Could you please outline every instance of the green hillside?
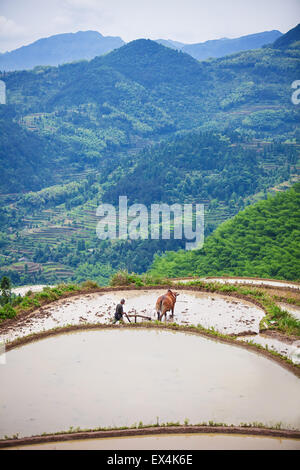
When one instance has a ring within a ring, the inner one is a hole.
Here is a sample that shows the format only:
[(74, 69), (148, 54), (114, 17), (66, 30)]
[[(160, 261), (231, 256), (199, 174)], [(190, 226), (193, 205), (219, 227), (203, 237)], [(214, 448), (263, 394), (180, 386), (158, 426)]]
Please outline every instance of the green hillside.
[(7, 84), (7, 105), (0, 105), (0, 130), (3, 136), (0, 146), (0, 201), (0, 272), (12, 272), (15, 283), (54, 281), (60, 279), (81, 280), (88, 273), (99, 280), (106, 279), (116, 270), (122, 268), (141, 273), (150, 268), (154, 254), (182, 248), (185, 241), (169, 240), (99, 241), (96, 236), (96, 208), (102, 202), (118, 202), (118, 195), (127, 195), (130, 202), (150, 204), (154, 202), (205, 203), (207, 236), (221, 223), (232, 217), (249, 204), (265, 197), (268, 192), (275, 191), (279, 184), (288, 187), (296, 180), (299, 169), (299, 107), (291, 102), (291, 84), (298, 76), (300, 57), (299, 48), (287, 46), (280, 49), (268, 47), (201, 63), (184, 53), (172, 50), (149, 40), (136, 40), (102, 57), (56, 67), (38, 67), (30, 71), (3, 73), (0, 77)]
[(246, 197), (267, 189), (279, 182), (288, 179), (292, 173), (297, 171), (296, 165), (299, 157), (299, 150), (298, 145), (261, 143), (257, 145), (238, 138), (237, 134), (218, 134), (213, 132), (195, 133), (189, 132), (165, 141), (159, 145), (147, 149), (133, 159), (132, 169), (125, 171), (115, 184), (112, 180), (103, 186), (106, 190), (103, 196), (106, 202), (117, 204), (119, 195), (126, 195), (131, 203), (138, 202), (148, 205), (162, 201), (169, 204), (177, 202), (190, 202), (199, 203), (203, 201), (211, 205), (213, 201), (216, 206), (221, 203), (227, 207), (231, 206), (242, 207)]
[(187, 276), (224, 275), (267, 277), (292, 280), (300, 280), (300, 182), (290, 190), (276, 195), (247, 208), (232, 219), (223, 223), (206, 241), (202, 249), (188, 252), (182, 251), (168, 253), (161, 257), (157, 256), (150, 270), (151, 273), (173, 277)]
[[(73, 168), (80, 172), (90, 168), (109, 174), (123, 162), (129, 168), (131, 156), (137, 154), (140, 149), (166, 138), (178, 131), (196, 129), (203, 131), (236, 132), (244, 139), (280, 140), (295, 139), (300, 116), (299, 108), (291, 103), (291, 83), (298, 78), (300, 55), (299, 48), (283, 49), (266, 48), (244, 52), (223, 58), (200, 63), (188, 55), (168, 48), (149, 40), (136, 40), (106, 55), (94, 59), (56, 67), (38, 67), (31, 71), (2, 73), (0, 77), (7, 85), (7, 101), (11, 110), (11, 116), (6, 117), (6, 130), (7, 140), (14, 141), (16, 130), (12, 124), (18, 125), (27, 133), (28, 151), (35, 160), (40, 158), (32, 134), (47, 138), (49, 161), (53, 175), (64, 165), (68, 172)], [(0, 193), (6, 192), (7, 185), (14, 186), (14, 193), (24, 189), (24, 185), (7, 172), (0, 173)], [(30, 174), (23, 159), (14, 159), (15, 150), (11, 148), (5, 151), (7, 162), (14, 161), (18, 166), (17, 171), (23, 172), (30, 183)], [(43, 166), (46, 174), (49, 170), (47, 163)], [(34, 183), (30, 189), (36, 189)], [(41, 176), (40, 181), (46, 180)]]
[(153, 202), (178, 203), (203, 203), (205, 207), (205, 230), (206, 236), (225, 220), (232, 217), (252, 201), (263, 198), (271, 188), (279, 184), (289, 187), (297, 169), (298, 146), (293, 143), (275, 144), (258, 142), (252, 143), (241, 141), (234, 135), (211, 133), (186, 133), (143, 151), (130, 159), (130, 167), (121, 161), (116, 169), (106, 176), (101, 171), (97, 173), (86, 170), (77, 181), (72, 181), (19, 195), (3, 195), (3, 206), (0, 212), (0, 271), (13, 271), (11, 276), (16, 283), (33, 282), (55, 282), (56, 278), (81, 281), (87, 273), (99, 282), (107, 281), (112, 273), (121, 268), (140, 273), (149, 269), (155, 253), (184, 248), (185, 240), (146, 240), (100, 241), (96, 235), (96, 208), (102, 202), (110, 202), (118, 206), (119, 195), (127, 195), (129, 205), (135, 202), (144, 203), (149, 207)]
[(289, 31), (284, 35), (280, 37), (273, 43), (272, 47), (276, 49), (287, 48), (294, 48), (299, 48), (300, 34), (300, 24), (297, 25), (297, 26)]

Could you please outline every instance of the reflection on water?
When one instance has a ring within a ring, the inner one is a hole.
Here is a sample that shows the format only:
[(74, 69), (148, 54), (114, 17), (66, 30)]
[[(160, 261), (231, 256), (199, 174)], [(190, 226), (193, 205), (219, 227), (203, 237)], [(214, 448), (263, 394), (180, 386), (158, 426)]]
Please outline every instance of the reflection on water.
[(283, 427), (300, 428), (300, 381), (293, 374), (258, 354), (233, 346), (221, 343), (195, 335), (178, 332), (140, 329), (139, 330), (111, 330), (85, 331), (51, 337), (8, 352), (6, 365), (0, 367), (0, 436), (18, 434), (22, 436), (55, 432), (77, 427), (86, 428), (130, 426), (141, 421), (146, 424), (176, 421), (183, 423), (187, 418), (192, 425), (211, 421), (233, 424), (256, 422), (272, 425), (281, 422)]

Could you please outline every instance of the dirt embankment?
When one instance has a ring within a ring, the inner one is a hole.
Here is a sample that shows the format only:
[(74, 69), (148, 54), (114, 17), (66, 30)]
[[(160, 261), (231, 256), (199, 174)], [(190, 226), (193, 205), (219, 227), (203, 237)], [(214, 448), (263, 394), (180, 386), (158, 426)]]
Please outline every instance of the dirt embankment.
[[(227, 276), (219, 277), (212, 276), (210, 277), (202, 278), (188, 277), (176, 278), (172, 278), (169, 280), (176, 284), (177, 282), (186, 281), (195, 281), (200, 280), (204, 282), (221, 282), (222, 284), (226, 283), (226, 280), (235, 281), (237, 282), (230, 282), (231, 285), (246, 287), (251, 287), (261, 289), (267, 292), (273, 291), (273, 295), (284, 296), (295, 298), (300, 300), (300, 282), (294, 281), (285, 281), (263, 278), (244, 278)], [(268, 281), (274, 284), (267, 284)]]
[(253, 281), (268, 281), (276, 283), (276, 282), (280, 283), (293, 284), (300, 287), (300, 282), (296, 281), (291, 281), (275, 279), (268, 278), (250, 277), (244, 278), (237, 276), (208, 276), (204, 279), (217, 279), (217, 278), (226, 280), (227, 279), (234, 279), (239, 280), (243, 279)]
[(123, 429), (92, 431), (88, 431), (38, 436), (16, 439), (0, 440), (0, 448), (5, 448), (19, 446), (53, 442), (59, 442), (72, 440), (93, 439), (99, 438), (128, 437), (151, 435), (178, 434), (191, 434), (195, 433), (200, 434), (206, 433), (215, 434), (219, 433), (226, 434), (239, 434), (253, 436), (269, 436), (271, 437), (300, 439), (300, 431), (271, 429), (269, 428), (263, 428), (232, 426), (199, 426), (195, 425), (191, 426), (159, 426), (129, 429)]

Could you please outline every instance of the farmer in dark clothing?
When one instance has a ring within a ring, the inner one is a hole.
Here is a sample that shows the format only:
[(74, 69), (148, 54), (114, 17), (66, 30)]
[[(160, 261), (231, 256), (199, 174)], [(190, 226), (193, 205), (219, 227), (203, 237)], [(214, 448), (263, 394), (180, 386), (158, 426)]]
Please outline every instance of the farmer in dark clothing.
[(122, 319), (123, 315), (125, 315), (129, 321), (129, 319), (127, 315), (123, 310), (123, 306), (125, 303), (125, 299), (121, 299), (120, 303), (116, 306), (115, 317), (115, 318), (113, 323), (117, 323), (116, 322)]

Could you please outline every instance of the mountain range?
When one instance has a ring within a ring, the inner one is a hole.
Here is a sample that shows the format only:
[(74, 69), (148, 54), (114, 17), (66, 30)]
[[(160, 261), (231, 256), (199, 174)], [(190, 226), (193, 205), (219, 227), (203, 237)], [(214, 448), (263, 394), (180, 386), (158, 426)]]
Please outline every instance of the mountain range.
[(89, 61), (81, 61), (56, 67), (41, 66), (33, 70), (1, 73), (0, 77), (6, 84), (8, 105), (0, 105), (0, 166), (0, 196), (2, 203), (0, 214), (0, 271), (13, 271), (15, 282), (54, 282), (58, 279), (82, 280), (93, 273), (97, 279), (106, 279), (120, 267), (143, 273), (151, 266), (154, 254), (181, 248), (179, 240), (128, 240), (113, 242), (97, 239), (95, 229), (97, 222), (95, 211), (100, 202), (117, 203), (119, 195), (126, 195), (131, 202), (205, 203), (207, 236), (222, 222), (232, 217), (251, 202), (266, 197), (267, 193), (282, 184), (289, 186), (299, 170), (299, 107), (291, 102), (291, 83), (299, 78), (300, 51), (298, 45), (300, 33), (299, 26), (279, 39), (281, 43), (220, 58), (200, 62), (183, 52), (169, 48), (150, 40), (137, 40)]
[(260, 33), (248, 35), (237, 38), (230, 39), (228, 38), (224, 38), (216, 40), (210, 40), (205, 42), (194, 44), (186, 44), (170, 40), (158, 40), (161, 44), (181, 51), (187, 53), (198, 60), (205, 60), (209, 58), (214, 58), (223, 57), (235, 53), (247, 50), (257, 49), (265, 45), (270, 44), (282, 36), (281, 32), (277, 30), (273, 30)]
[[(97, 56), (105, 54), (126, 44), (120, 37), (106, 37), (95, 31), (80, 31), (76, 33), (66, 33), (40, 39), (26, 46), (23, 46), (10, 52), (0, 54), (0, 70), (4, 71), (23, 70), (33, 69), (36, 66), (48, 65), (53, 66), (80, 60), (90, 60)], [(211, 57), (220, 57), (245, 50), (255, 49), (271, 43), (283, 35), (280, 31), (274, 30), (240, 37), (240, 38), (229, 39), (225, 38), (196, 44), (186, 44), (175, 41), (159, 39), (157, 42), (166, 46), (186, 53), (199, 60), (204, 60)]]
[(34, 68), (36, 66), (50, 65), (55, 66), (65, 63), (81, 60), (91, 60), (96, 56), (105, 54), (126, 44), (120, 37), (106, 37), (95, 31), (80, 31), (76, 33), (66, 33), (40, 39), (30, 44), (6, 53), (0, 54), (0, 70), (25, 70)]

